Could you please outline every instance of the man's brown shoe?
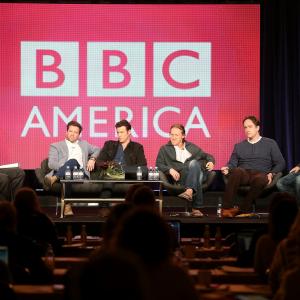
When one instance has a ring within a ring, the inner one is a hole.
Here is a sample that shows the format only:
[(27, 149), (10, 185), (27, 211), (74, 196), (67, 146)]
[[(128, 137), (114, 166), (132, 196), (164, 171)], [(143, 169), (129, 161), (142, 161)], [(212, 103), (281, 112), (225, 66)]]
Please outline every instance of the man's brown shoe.
[(74, 214), (72, 210), (72, 207), (70, 203), (66, 203), (68, 204), (65, 204), (64, 209), (64, 216), (73, 216)]
[(52, 187), (54, 183), (58, 181), (58, 177), (56, 176), (45, 176), (45, 182), (47, 186)]
[(227, 218), (232, 218), (238, 215), (240, 212), (239, 208), (231, 208), (227, 209), (222, 209), (222, 217)]
[(193, 208), (191, 214), (191, 216), (196, 217), (203, 217), (203, 213), (198, 209)]

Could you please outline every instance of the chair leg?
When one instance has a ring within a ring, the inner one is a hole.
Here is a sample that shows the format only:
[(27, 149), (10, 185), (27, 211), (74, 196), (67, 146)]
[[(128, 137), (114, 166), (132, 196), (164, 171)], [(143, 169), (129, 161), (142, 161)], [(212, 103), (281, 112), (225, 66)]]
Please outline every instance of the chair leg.
[(190, 201), (186, 201), (185, 204), (185, 208), (184, 215), (186, 216), (190, 216), (191, 214), (191, 207), (192, 209), (191, 202)]
[(58, 209), (60, 205), (60, 198), (58, 197), (56, 197), (56, 206), (55, 215), (58, 216)]

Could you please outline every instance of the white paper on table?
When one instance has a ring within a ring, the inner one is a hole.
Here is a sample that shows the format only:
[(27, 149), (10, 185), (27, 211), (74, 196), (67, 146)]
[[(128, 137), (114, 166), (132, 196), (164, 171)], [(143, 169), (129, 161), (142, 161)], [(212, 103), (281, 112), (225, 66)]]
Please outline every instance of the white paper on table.
[(0, 169), (9, 168), (15, 168), (19, 167), (19, 163), (12, 163), (10, 164), (0, 165)]

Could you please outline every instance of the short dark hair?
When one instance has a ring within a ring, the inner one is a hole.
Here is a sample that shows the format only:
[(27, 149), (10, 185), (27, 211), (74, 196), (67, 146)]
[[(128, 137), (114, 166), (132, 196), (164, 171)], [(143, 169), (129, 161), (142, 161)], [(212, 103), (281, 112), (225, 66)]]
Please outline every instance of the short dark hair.
[(255, 126), (260, 126), (260, 122), (255, 116), (251, 115), (249, 116), (248, 116), (244, 118), (242, 123), (244, 124), (245, 121), (249, 119), (250, 120), (254, 123)]
[(124, 119), (125, 120), (122, 120), (118, 122), (115, 124), (115, 128), (118, 128), (124, 126), (126, 127), (127, 131), (131, 130), (131, 125), (128, 121)]
[(76, 121), (73, 120), (71, 121), (67, 124), (67, 129), (68, 131), (70, 126), (74, 126), (79, 128), (79, 133), (83, 132), (82, 131), (82, 127), (80, 123)]
[(181, 124), (174, 124), (170, 127), (170, 131), (174, 128), (176, 128), (180, 130), (181, 130), (182, 134), (185, 135), (185, 129), (183, 125)]
[(20, 215), (32, 214), (41, 211), (38, 197), (36, 193), (32, 188), (26, 187), (21, 187), (17, 192), (15, 196), (15, 199), (13, 203), (17, 211), (17, 214)]

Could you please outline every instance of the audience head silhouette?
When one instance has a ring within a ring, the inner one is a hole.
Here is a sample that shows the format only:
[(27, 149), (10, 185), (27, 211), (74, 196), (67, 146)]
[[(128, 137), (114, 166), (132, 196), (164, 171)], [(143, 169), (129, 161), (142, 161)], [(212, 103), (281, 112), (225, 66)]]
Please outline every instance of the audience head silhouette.
[(124, 250), (132, 252), (139, 256), (144, 263), (148, 266), (155, 266), (170, 260), (172, 252), (172, 246), (170, 228), (160, 215), (152, 210), (143, 208), (137, 208), (125, 216), (118, 226), (116, 233), (115, 246)]
[(276, 193), (272, 199), (269, 209), (269, 231), (272, 238), (275, 242), (279, 242), (288, 235), (290, 228), (294, 221), (297, 215), (298, 210), (297, 199), (292, 195), (283, 191), (282, 193)]
[(127, 214), (133, 207), (133, 205), (132, 204), (128, 202), (124, 202), (117, 205), (112, 208), (106, 222), (104, 226), (103, 237), (103, 243), (104, 247), (109, 245), (110, 241), (114, 235), (116, 228), (123, 216)]
[(36, 193), (33, 189), (26, 187), (19, 189), (15, 197), (14, 204), (17, 210), (18, 214), (32, 214), (36, 212), (40, 212), (41, 211), (39, 202), (38, 197)]
[(137, 206), (143, 206), (152, 207), (152, 209), (155, 205), (155, 195), (152, 189), (149, 187), (145, 185), (143, 185), (138, 187), (137, 187), (135, 191), (133, 192), (131, 200), (134, 205)]
[(147, 291), (147, 281), (145, 273), (138, 258), (131, 253), (124, 253), (119, 251), (117, 252), (102, 252), (96, 257), (88, 262), (81, 271), (79, 282), (80, 282), (80, 300), (88, 300), (99, 299), (103, 300), (114, 299), (139, 300), (143, 300), (147, 299), (148, 292)]

